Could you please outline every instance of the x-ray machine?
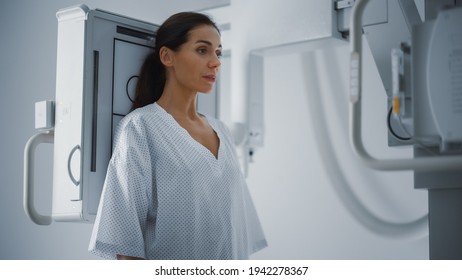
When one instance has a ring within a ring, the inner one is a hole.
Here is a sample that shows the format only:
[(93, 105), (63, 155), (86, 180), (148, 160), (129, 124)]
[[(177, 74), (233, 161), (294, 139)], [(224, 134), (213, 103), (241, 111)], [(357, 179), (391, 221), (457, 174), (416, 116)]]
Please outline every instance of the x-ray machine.
[[(318, 1), (319, 8), (330, 11), (330, 22), (327, 26), (329, 41), (351, 41), (350, 130), (352, 146), (358, 157), (369, 167), (380, 170), (414, 170), (415, 189), (428, 189), (429, 205), (428, 223), (431, 259), (462, 259), (462, 39), (462, 1), (458, 0), (375, 0), (371, 1), (359, 0), (324, 1)], [(24, 205), (26, 213), (35, 223), (45, 225), (53, 221), (92, 222), (95, 217), (106, 169), (111, 154), (113, 129), (120, 119), (129, 112), (139, 68), (146, 54), (153, 48), (157, 26), (153, 24), (80, 5), (60, 10), (57, 14), (58, 22), (58, 39), (56, 100), (36, 103), (36, 128), (44, 130), (31, 138), (25, 147), (24, 176)], [(362, 143), (361, 112), (361, 58), (362, 32), (367, 40), (387, 94), (388, 143), (390, 147), (413, 146), (414, 155), (411, 159), (378, 159), (369, 154)], [(263, 75), (263, 56), (278, 48), (274, 44), (268, 48), (250, 51), (250, 81), (248, 97), (249, 109), (247, 139), (248, 152), (253, 153), (257, 147), (263, 145)], [(53, 195), (52, 216), (37, 214), (33, 201), (34, 184), (33, 179), (35, 147), (41, 143), (54, 143)], [(279, 43), (286, 49), (312, 42), (311, 47), (321, 48), (323, 41), (313, 37)], [(218, 117), (217, 104), (220, 94), (216, 91), (211, 100), (198, 101), (199, 106), (206, 103), (203, 109)], [(418, 6), (425, 12), (419, 13)]]

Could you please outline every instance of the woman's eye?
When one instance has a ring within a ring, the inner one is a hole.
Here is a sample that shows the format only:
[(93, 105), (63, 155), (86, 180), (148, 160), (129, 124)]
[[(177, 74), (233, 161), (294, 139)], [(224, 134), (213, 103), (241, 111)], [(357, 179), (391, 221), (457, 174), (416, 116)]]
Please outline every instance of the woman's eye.
[(204, 54), (208, 51), (204, 48), (200, 48), (196, 51), (200, 54)]

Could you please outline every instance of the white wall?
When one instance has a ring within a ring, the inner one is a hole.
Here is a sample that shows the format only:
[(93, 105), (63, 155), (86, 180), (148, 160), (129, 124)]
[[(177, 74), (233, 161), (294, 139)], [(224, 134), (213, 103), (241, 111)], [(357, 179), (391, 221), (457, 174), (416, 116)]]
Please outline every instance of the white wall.
[[(361, 200), (379, 216), (397, 222), (415, 219), (427, 211), (426, 192), (412, 189), (412, 177), (410, 173), (383, 173), (373, 172), (360, 166), (351, 155), (346, 134), (347, 108), (346, 104), (347, 48), (265, 57), (265, 146), (257, 152), (254, 162), (250, 167), (248, 182), (270, 246), (253, 256), (259, 259), (428, 259), (428, 237), (399, 240), (382, 237), (363, 228), (348, 212), (339, 199), (320, 154), (314, 129), (309, 107), (313, 93), (321, 96), (335, 153), (349, 182), (359, 194)], [(60, 8), (80, 3), (76, 1), (46, 1), (6, 0), (0, 4), (0, 32), (2, 40), (0, 56), (0, 128), (2, 132), (0, 177), (2, 181), (0, 188), (0, 259), (93, 259), (86, 251), (92, 225), (80, 224), (54, 223), (49, 227), (38, 226), (29, 221), (22, 208), (23, 148), (28, 138), (34, 134), (34, 101), (54, 98), (57, 26), (55, 12)], [(367, 112), (366, 142), (379, 156), (402, 153), (385, 148), (385, 96), (375, 68), (369, 56), (366, 68), (366, 92), (371, 93)], [(161, 22), (180, 6), (163, 4), (157, 7), (152, 1), (127, 2), (96, 0), (89, 0), (85, 3), (92, 8), (100, 8), (152, 22)], [(39, 148), (37, 157), (40, 161), (37, 181), (43, 192), (38, 194), (38, 208), (43, 212), (49, 211), (51, 184), (52, 148), (44, 146)], [(249, 45), (232, 52), (233, 59), (240, 56), (238, 63), (234, 62), (232, 73), (242, 73), (232, 81), (233, 96), (245, 90), (245, 68)], [(255, 14), (239, 11), (246, 1), (233, 0), (228, 17), (239, 20), (240, 24), (230, 24), (234, 32), (246, 32), (240, 29), (255, 23)], [(264, 17), (266, 9), (272, 9), (271, 4), (258, 5), (258, 1), (248, 2), (261, 7), (259, 17)], [(245, 34), (241, 44), (248, 44), (252, 34)], [(241, 106), (241, 96), (232, 106)], [(297, 4), (298, 0), (291, 0), (284, 5)], [(241, 120), (241, 116), (235, 115), (236, 120)]]

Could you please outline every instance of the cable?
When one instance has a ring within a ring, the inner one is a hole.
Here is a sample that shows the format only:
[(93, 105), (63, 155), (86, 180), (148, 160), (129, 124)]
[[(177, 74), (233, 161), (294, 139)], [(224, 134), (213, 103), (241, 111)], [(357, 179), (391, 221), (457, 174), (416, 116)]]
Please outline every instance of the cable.
[[(412, 137), (403, 137), (398, 135), (393, 129), (391, 123), (391, 117), (393, 109), (393, 107), (390, 107), (390, 109), (388, 113), (387, 120), (387, 126), (389, 131), (392, 135), (394, 137), (399, 140), (404, 141), (408, 141), (412, 139)], [(405, 132), (407, 132), (406, 130)]]
[(387, 124), (389, 130), (392, 135), (399, 140), (404, 141), (408, 141), (412, 140), (417, 147), (421, 148), (426, 151), (431, 155), (433, 156), (437, 156), (439, 155), (430, 149), (432, 148), (424, 144), (410, 133), (403, 124), (402, 119), (400, 115), (398, 115), (398, 125), (399, 123), (401, 129), (409, 136), (407, 138), (398, 135), (395, 133), (391, 126), (391, 116), (393, 109), (393, 107), (391, 107), (388, 113), (388, 117)]

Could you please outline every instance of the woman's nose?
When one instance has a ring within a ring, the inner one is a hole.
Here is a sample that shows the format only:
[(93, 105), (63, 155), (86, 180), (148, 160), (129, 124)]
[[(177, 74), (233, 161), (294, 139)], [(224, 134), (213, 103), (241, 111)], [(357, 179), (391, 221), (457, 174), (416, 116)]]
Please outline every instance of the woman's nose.
[(209, 63), (209, 67), (212, 68), (218, 68), (221, 64), (221, 62), (218, 56), (216, 55), (214, 55), (214, 56)]

